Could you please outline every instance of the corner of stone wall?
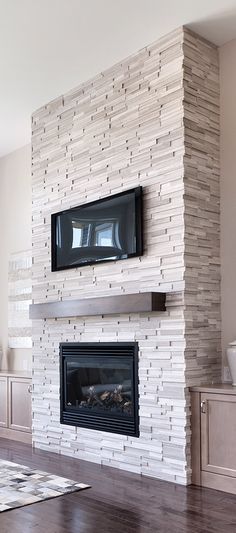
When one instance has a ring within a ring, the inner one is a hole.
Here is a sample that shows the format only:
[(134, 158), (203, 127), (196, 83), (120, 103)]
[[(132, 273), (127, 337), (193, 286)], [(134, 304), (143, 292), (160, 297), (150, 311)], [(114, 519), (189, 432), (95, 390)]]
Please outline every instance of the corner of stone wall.
[[(185, 265), (185, 312), (185, 364), (187, 420), (186, 430), (188, 434), (190, 427), (190, 401), (189, 386), (219, 381), (221, 376), (221, 325), (220, 302), (220, 153), (219, 140), (220, 132), (219, 83), (219, 63), (217, 47), (189, 30), (185, 27), (183, 48), (184, 52), (184, 142), (185, 146), (184, 163), (184, 235), (185, 251), (184, 255)], [(190, 456), (187, 445), (187, 459), (190, 466)]]

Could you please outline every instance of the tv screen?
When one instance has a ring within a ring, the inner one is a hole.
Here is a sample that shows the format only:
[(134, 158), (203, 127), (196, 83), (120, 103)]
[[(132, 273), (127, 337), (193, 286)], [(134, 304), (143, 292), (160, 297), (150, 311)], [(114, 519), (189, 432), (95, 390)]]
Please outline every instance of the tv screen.
[(52, 252), (52, 271), (78, 267), (99, 262), (125, 259), (131, 257), (142, 255), (142, 187), (137, 188), (87, 204), (54, 214), (52, 214), (51, 222), (52, 242), (51, 240)]

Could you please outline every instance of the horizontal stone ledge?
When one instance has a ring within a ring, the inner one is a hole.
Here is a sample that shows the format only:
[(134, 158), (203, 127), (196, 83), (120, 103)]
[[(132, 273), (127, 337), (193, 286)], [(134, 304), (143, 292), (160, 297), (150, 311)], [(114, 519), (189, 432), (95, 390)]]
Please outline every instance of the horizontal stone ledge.
[(30, 305), (29, 315), (31, 319), (62, 318), (85, 316), (109, 315), (125, 313), (127, 314), (132, 313), (165, 311), (166, 293), (162, 292), (147, 292), (143, 293), (128, 294), (89, 298), (34, 304)]

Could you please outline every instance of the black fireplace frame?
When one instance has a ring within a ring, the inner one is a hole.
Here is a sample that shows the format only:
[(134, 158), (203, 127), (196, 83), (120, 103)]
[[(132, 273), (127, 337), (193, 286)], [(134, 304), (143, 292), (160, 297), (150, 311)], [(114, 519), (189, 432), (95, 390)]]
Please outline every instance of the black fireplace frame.
[[(92, 343), (88, 342), (68, 342), (59, 344), (60, 362), (60, 424), (91, 429), (132, 436), (139, 437), (139, 415), (138, 386), (139, 382), (138, 377), (138, 342), (96, 342)], [(134, 401), (133, 416), (112, 415), (108, 413), (88, 413), (88, 410), (82, 408), (79, 410), (75, 408), (65, 406), (64, 401), (65, 397), (64, 392), (66, 388), (65, 359), (75, 360), (78, 356), (73, 351), (80, 349), (80, 355), (87, 358), (97, 357), (106, 359), (114, 357), (118, 355), (126, 358), (133, 355), (131, 371), (131, 376), (133, 384), (133, 399)], [(91, 352), (96, 347), (97, 354)], [(118, 353), (120, 347), (122, 350)]]

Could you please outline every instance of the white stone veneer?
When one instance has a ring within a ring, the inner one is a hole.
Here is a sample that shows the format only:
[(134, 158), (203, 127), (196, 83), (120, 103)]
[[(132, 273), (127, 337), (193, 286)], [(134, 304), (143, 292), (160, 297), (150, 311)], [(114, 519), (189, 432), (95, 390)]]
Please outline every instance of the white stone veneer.
[[(39, 109), (32, 116), (32, 154), (33, 200), (32, 222), (33, 240), (33, 303), (86, 297), (159, 290), (168, 292), (166, 312), (51, 320), (34, 320), (33, 328), (33, 446), (179, 483), (187, 483), (190, 479), (190, 448), (189, 399), (186, 387), (192, 382), (197, 383), (218, 375), (219, 335), (219, 257), (218, 125), (215, 113), (212, 120), (212, 105), (217, 108), (218, 88), (217, 49), (185, 29), (181, 28), (74, 90)], [(129, 437), (59, 425), (59, 342), (72, 341), (138, 341), (139, 348), (140, 438)], [(144, 256), (138, 258), (52, 273), (50, 259), (50, 219), (51, 213), (123, 191), (139, 185), (143, 185), (144, 201)], [(201, 218), (200, 225), (192, 223), (193, 211)], [(210, 224), (206, 204), (211, 207)], [(202, 292), (202, 283), (207, 290)]]

